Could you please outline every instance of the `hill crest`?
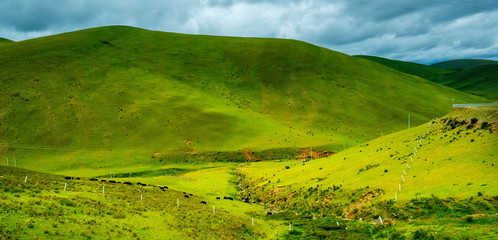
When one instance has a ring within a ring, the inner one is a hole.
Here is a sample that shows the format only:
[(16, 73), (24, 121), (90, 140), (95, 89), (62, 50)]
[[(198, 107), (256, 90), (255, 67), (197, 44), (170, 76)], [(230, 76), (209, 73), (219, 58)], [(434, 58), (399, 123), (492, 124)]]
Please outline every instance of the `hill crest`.
[[(409, 113), (413, 125), (448, 112), (453, 98), (463, 102), (481, 102), (485, 100), (416, 77), (410, 76), (372, 62), (294, 40), (226, 37), (179, 34), (151, 31), (129, 27), (111, 26), (84, 30), (18, 42), (11, 47), (0, 49), (0, 64), (7, 70), (0, 73), (3, 86), (0, 99), (1, 139), (11, 147), (1, 149), (2, 155), (25, 152), (30, 159), (49, 149), (69, 149), (63, 153), (51, 153), (78, 163), (86, 162), (97, 154), (106, 159), (133, 158), (138, 155), (149, 159), (155, 152), (194, 153), (205, 151), (236, 151), (244, 149), (259, 150), (278, 148), (300, 148), (313, 146), (321, 150), (337, 151), (375, 138), (383, 132), (393, 132), (405, 128)], [(69, 150), (90, 149), (89, 155), (75, 153)]]

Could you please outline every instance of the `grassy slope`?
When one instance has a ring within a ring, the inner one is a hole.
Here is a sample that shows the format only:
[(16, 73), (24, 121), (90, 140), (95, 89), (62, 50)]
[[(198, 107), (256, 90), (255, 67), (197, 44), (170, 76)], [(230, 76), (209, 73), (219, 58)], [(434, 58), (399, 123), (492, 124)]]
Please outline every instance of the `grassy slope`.
[(103, 168), (148, 162), (153, 152), (196, 152), (209, 150), (220, 151), (248, 148), (253, 150), (286, 147), (326, 146), (330, 150), (336, 151), (377, 137), (382, 129), (386, 133), (404, 128), (409, 112), (413, 124), (419, 124), (449, 111), (452, 98), (465, 102), (482, 102), (487, 100), (447, 88), (422, 79), (406, 75), (370, 61), (356, 58), (301, 42), (288, 40), (197, 36), (148, 31), (134, 28), (117, 26), (91, 29), (13, 43), (6, 47), (0, 47), (0, 63), (5, 70), (0, 73), (2, 84), (0, 91), (0, 138), (12, 147), (0, 148), (3, 157), (16, 155), (23, 167), (51, 171), (85, 168)]
[[(163, 191), (155, 187), (149, 186), (145, 187), (90, 181), (86, 179), (78, 180), (66, 180), (61, 176), (44, 174), (11, 167), (0, 166), (0, 220), (0, 238), (12, 238), (31, 239), (36, 237), (49, 238), (93, 239), (106, 237), (110, 239), (197, 239), (201, 238), (242, 239), (248, 239), (269, 238), (278, 231), (278, 227), (272, 222), (262, 220), (256, 215), (251, 215), (255, 219), (255, 226), (251, 227), (251, 217), (232, 214), (224, 208), (225, 204), (230, 204), (230, 200), (213, 200), (192, 196), (185, 198), (183, 193), (171, 190)], [(216, 215), (211, 212), (213, 204), (217, 207)], [(206, 200), (208, 204), (200, 204), (200, 200)], [(64, 191), (64, 186), (67, 182), (67, 191)], [(180, 206), (175, 206), (178, 198)], [(102, 187), (105, 187), (105, 194), (102, 193)], [(139, 200), (142, 194), (143, 200)]]
[[(478, 110), (461, 109), (454, 111), (435, 121), (429, 129), (427, 124), (382, 137), (339, 153), (329, 158), (315, 160), (304, 163), (300, 161), (252, 163), (245, 168), (241, 168), (242, 173), (247, 174), (255, 186), (263, 186), (267, 189), (271, 186), (285, 188), (290, 187), (289, 192), (298, 188), (306, 189), (320, 185), (323, 190), (334, 185), (352, 191), (368, 186), (372, 189), (382, 189), (383, 193), (379, 199), (394, 199), (394, 193), (398, 194), (398, 200), (435, 195), (439, 197), (466, 197), (473, 196), (480, 192), (492, 195), (498, 194), (498, 181), (496, 177), (496, 169), (498, 165), (498, 152), (497, 145), (498, 117), (496, 107)], [(448, 123), (443, 123), (444, 119), (452, 119), (467, 120), (467, 124), (451, 129)], [(480, 129), (483, 122), (493, 123), (493, 131)], [(418, 139), (422, 136), (422, 144), (414, 157), (414, 148), (419, 144)], [(470, 119), (475, 117), (480, 120), (470, 128)], [(404, 176), (406, 183), (402, 183), (403, 170), (408, 174)], [(398, 192), (398, 184), (402, 184), (402, 191)], [(410, 157), (414, 159), (412, 163)]]
[(465, 92), (485, 97), (489, 99), (498, 99), (498, 65), (486, 65), (478, 66), (460, 71), (450, 75), (437, 80), (436, 82), (456, 89)]
[[(393, 227), (402, 235), (416, 237), (417, 231), (440, 232), (440, 236), (452, 236), (457, 238), (476, 235), (491, 238), (498, 236), (498, 232), (493, 230), (496, 223), (495, 216), (498, 210), (498, 194), (498, 182), (496, 175), (498, 164), (498, 150), (495, 146), (498, 142), (498, 117), (496, 107), (475, 109), (456, 109), (447, 115), (437, 120), (432, 125), (427, 124), (379, 138), (361, 145), (348, 149), (329, 158), (314, 160), (304, 163), (300, 161), (285, 161), (252, 163), (238, 170), (246, 177), (242, 184), (245, 188), (242, 196), (274, 207), (276, 211), (288, 210), (318, 217), (332, 216), (374, 222), (378, 216), (382, 216), (386, 222), (394, 223)], [(477, 217), (483, 217), (477, 221), (480, 225), (461, 223), (462, 219), (470, 223)], [(420, 137), (422, 142), (415, 157), (414, 150)], [(484, 122), (492, 123), (492, 127), (481, 129)], [(472, 118), (480, 119), (476, 124), (470, 124)], [(455, 123), (465, 121), (463, 126)], [(393, 202), (396, 193), (398, 201)], [(397, 190), (400, 183), (401, 191)]]
[(392, 68), (402, 72), (417, 76), (429, 80), (434, 81), (443, 77), (450, 74), (454, 73), (456, 71), (448, 69), (441, 68), (414, 63), (402, 61), (393, 60), (379, 57), (363, 55), (358, 55), (354, 57), (362, 58), (376, 62)]
[(430, 66), (446, 69), (463, 70), (486, 65), (498, 65), (497, 61), (490, 60), (474, 59), (455, 59), (457, 60), (452, 60), (433, 64)]
[(2, 45), (14, 42), (14, 41), (4, 38), (1, 38), (0, 36), (0, 45)]
[(475, 60), (469, 59), (453, 60), (445, 62), (434, 64), (430, 66), (408, 62), (392, 60), (378, 57), (360, 55), (355, 57), (371, 60), (395, 69), (402, 72), (414, 75), (457, 89), (457, 90), (491, 99), (498, 99), (498, 62), (489, 60)]

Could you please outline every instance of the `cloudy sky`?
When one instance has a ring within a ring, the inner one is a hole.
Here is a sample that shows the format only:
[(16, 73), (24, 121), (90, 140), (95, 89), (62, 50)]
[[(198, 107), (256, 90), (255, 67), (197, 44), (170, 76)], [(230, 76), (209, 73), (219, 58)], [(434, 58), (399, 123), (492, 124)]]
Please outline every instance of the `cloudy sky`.
[(126, 25), (161, 31), (214, 35), (281, 38), (298, 39), (352, 55), (360, 54), (380, 56), (400, 60), (428, 63), (460, 58), (474, 58), (498, 60), (498, 0), (315, 0), (128, 0), (0, 0), (0, 36), (17, 41), (87, 28), (109, 25)]

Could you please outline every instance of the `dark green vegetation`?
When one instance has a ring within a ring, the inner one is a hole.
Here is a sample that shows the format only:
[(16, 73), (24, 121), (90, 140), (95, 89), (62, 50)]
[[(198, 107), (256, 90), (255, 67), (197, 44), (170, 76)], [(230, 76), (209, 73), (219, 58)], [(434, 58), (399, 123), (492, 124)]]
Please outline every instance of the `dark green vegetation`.
[(362, 58), (376, 62), (405, 73), (421, 77), (422, 78), (433, 81), (437, 80), (447, 75), (449, 75), (455, 72), (455, 70), (448, 69), (435, 67), (416, 63), (402, 61), (394, 60), (373, 56), (360, 55), (356, 55), (355, 57)]
[[(414, 126), (449, 111), (452, 98), (467, 102), (483, 102), (487, 99), (470, 95), (363, 60), (302, 42), (292, 40), (198, 36), (149, 31), (130, 27), (115, 26), (90, 29), (13, 43), (0, 48), (0, 82), (0, 139), (10, 147), (2, 147), (0, 156), (19, 156), (26, 168), (52, 171), (77, 167), (92, 167), (120, 165), (132, 165), (150, 158), (154, 153), (194, 153), (293, 148), (299, 148), (312, 146), (331, 151), (337, 151), (377, 137), (382, 132), (393, 132), (405, 128), (409, 113)], [(59, 165), (53, 166), (54, 159), (59, 159)], [(100, 158), (99, 163), (90, 160)]]
[(456, 89), (465, 92), (477, 95), (486, 97), (490, 99), (498, 100), (498, 63), (493, 65), (486, 65), (478, 66), (463, 70), (457, 72), (439, 79), (436, 82)]
[(1, 38), (0, 36), (0, 45), (11, 43), (14, 41), (5, 38)]
[(431, 66), (439, 68), (449, 69), (456, 70), (463, 70), (470, 69), (476, 67), (488, 65), (498, 65), (497, 61), (490, 60), (474, 59), (455, 59), (457, 60), (453, 60), (432, 64)]
[[(426, 65), (408, 62), (392, 60), (373, 56), (363, 56), (361, 55), (356, 57), (367, 59), (384, 65), (405, 73), (421, 77), (467, 93), (485, 97), (492, 100), (498, 99), (498, 62), (490, 60), (464, 59), (447, 61), (428, 66)], [(459, 102), (463, 102), (460, 98), (455, 100)]]
[(212, 210), (213, 204), (219, 206), (228, 200), (206, 200), (207, 204), (202, 204), (203, 199), (197, 196), (167, 189), (163, 190), (156, 186), (142, 186), (89, 180), (85, 178), (68, 180), (61, 176), (51, 175), (10, 167), (0, 166), (0, 239), (34, 239), (38, 238), (47, 239), (204, 239), (256, 239), (269, 237), (259, 230), (262, 220), (257, 220), (255, 226), (251, 226), (251, 219), (234, 215), (226, 211), (221, 206), (214, 214)]

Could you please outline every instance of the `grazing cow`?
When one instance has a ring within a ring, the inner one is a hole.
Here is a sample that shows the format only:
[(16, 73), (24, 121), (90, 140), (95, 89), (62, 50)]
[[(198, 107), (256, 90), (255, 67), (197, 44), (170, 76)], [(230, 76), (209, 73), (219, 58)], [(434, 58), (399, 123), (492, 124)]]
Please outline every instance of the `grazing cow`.
[(72, 180), (74, 178), (70, 177), (64, 177), (65, 180)]
[(184, 195), (185, 198), (189, 198), (189, 195)]
[(272, 212), (268, 212), (265, 214), (269, 215), (272, 215)]
[(215, 198), (219, 200), (220, 198), (221, 197), (217, 197)]
[(234, 200), (233, 199), (232, 197), (226, 197), (225, 195), (224, 199), (230, 200)]
[(206, 203), (208, 202), (204, 201), (199, 202), (202, 204), (208, 204)]
[(76, 177), (76, 180), (80, 180), (80, 178), (78, 177)]
[(103, 179), (99, 181), (103, 182), (107, 182), (106, 181), (105, 179)]
[(88, 179), (91, 181), (98, 181), (98, 179), (92, 178)]
[(124, 184), (128, 185), (132, 185), (132, 183), (130, 182), (124, 182)]
[(109, 183), (116, 183), (116, 181), (112, 180), (110, 180)]

